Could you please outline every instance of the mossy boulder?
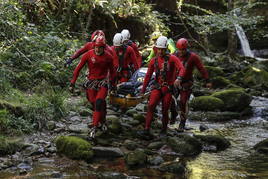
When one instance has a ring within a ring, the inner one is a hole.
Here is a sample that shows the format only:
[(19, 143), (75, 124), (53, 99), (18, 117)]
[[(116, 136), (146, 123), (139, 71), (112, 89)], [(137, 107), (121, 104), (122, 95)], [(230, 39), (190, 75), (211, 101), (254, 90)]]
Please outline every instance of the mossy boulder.
[(108, 128), (112, 133), (118, 134), (122, 132), (122, 126), (119, 118), (115, 118), (111, 120), (111, 123)]
[(198, 96), (200, 97), (195, 97), (190, 103), (190, 105), (193, 109), (195, 111), (210, 111), (221, 110), (223, 107), (224, 103), (221, 99), (210, 96)]
[(142, 123), (145, 122), (145, 116), (142, 114), (137, 114), (133, 116), (133, 119), (138, 121)]
[(257, 152), (267, 154), (268, 156), (268, 138), (258, 143), (254, 146), (254, 148)]
[(216, 146), (217, 151), (221, 151), (224, 150), (230, 146), (231, 144), (227, 139), (221, 136), (217, 135), (196, 135), (193, 137), (197, 137), (196, 138), (201, 140), (201, 142), (205, 143), (207, 145), (212, 145)]
[(24, 145), (17, 141), (8, 140), (8, 139), (2, 136), (0, 136), (0, 156), (10, 155), (16, 153), (16, 152), (21, 150), (22, 149)]
[(59, 154), (63, 154), (69, 158), (72, 159), (80, 160), (84, 160), (88, 161), (92, 158), (94, 154), (93, 152), (91, 143), (90, 143), (85, 140), (78, 137), (72, 136), (61, 136), (56, 139), (56, 145), (57, 151)]
[(224, 90), (217, 92), (216, 92), (210, 96), (215, 97), (220, 99), (224, 102), (224, 106), (223, 110), (230, 111), (241, 111), (247, 107), (248, 107), (251, 102), (252, 98), (252, 96), (251, 96), (244, 91), (244, 90), (240, 88), (235, 88), (237, 89), (232, 89)]
[(126, 115), (133, 117), (134, 115), (138, 113), (135, 109), (130, 109), (126, 111)]
[(12, 114), (13, 114), (18, 117), (23, 115), (24, 113), (23, 106), (18, 104), (13, 104), (15, 103), (8, 102), (4, 100), (0, 100), (0, 109), (5, 109), (9, 111), (11, 115)]
[(232, 83), (231, 82), (231, 81), (221, 76), (216, 76), (218, 77), (215, 77), (211, 79), (213, 89), (214, 88), (225, 88)]
[(188, 135), (180, 135), (177, 137), (172, 137), (168, 138), (167, 144), (172, 148), (172, 150), (176, 152), (177, 153), (181, 154), (185, 156), (191, 156), (196, 155), (200, 153), (201, 153), (202, 149), (202, 145), (200, 141), (195, 138)]
[(258, 68), (252, 67), (250, 67), (245, 73), (243, 79), (242, 79), (245, 86), (249, 87), (249, 88), (257, 86), (257, 87), (260, 86), (266, 90), (268, 90), (268, 72), (264, 70)]
[(165, 163), (160, 166), (159, 170), (164, 172), (175, 173), (177, 175), (184, 175), (186, 172), (186, 168), (182, 163), (178, 162), (173, 162), (169, 163)]
[(216, 77), (219, 76), (223, 76), (224, 74), (224, 73), (223, 69), (219, 67), (205, 66), (205, 67), (207, 70), (210, 78)]
[(134, 151), (129, 153), (125, 156), (125, 160), (128, 166), (138, 166), (146, 164), (147, 160), (147, 156), (143, 150), (142, 149), (138, 149)]

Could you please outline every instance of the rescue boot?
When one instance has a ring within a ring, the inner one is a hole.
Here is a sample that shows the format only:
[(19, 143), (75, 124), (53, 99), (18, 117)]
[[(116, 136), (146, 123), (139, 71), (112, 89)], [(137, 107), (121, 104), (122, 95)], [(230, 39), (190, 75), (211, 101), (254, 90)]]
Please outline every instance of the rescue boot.
[(89, 137), (89, 138), (94, 139), (97, 131), (97, 127), (93, 126), (95, 127), (92, 127), (89, 131), (89, 135), (88, 133)]
[(161, 129), (159, 136), (161, 138), (168, 136), (167, 135), (167, 129)]
[(177, 130), (179, 132), (184, 132), (185, 128), (185, 125), (186, 121), (182, 121), (181, 119), (179, 126)]

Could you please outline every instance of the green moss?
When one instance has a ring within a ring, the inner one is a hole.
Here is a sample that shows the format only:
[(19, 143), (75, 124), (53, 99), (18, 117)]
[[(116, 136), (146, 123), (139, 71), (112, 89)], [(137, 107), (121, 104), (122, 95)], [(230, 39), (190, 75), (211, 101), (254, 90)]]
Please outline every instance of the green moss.
[(215, 97), (209, 96), (200, 96), (195, 98), (190, 102), (190, 106), (196, 111), (212, 111), (219, 110), (223, 107), (224, 103), (221, 99)]
[(209, 74), (209, 77), (212, 78), (217, 76), (221, 76), (225, 74), (224, 73), (222, 69), (223, 68), (218, 67), (206, 66), (205, 67), (207, 70)]
[(249, 68), (246, 72), (243, 78), (243, 83), (248, 87), (258, 86), (261, 85), (263, 87), (268, 90), (268, 72), (264, 70), (258, 69), (259, 68), (251, 67), (253, 68)]
[(224, 88), (228, 86), (230, 83), (231, 85), (231, 81), (223, 77), (219, 76), (212, 78), (211, 83), (212, 81), (213, 87), (214, 88)]
[(24, 146), (22, 144), (16, 141), (13, 141), (9, 140), (6, 138), (2, 136), (0, 136), (0, 156), (8, 155), (13, 154), (18, 151), (22, 149), (21, 148)]
[(167, 144), (172, 148), (172, 150), (176, 152), (185, 156), (191, 156), (196, 155), (200, 153), (202, 149), (202, 145), (201, 144), (196, 138), (186, 135), (180, 135), (177, 139), (177, 137), (168, 138)]
[(56, 139), (56, 145), (58, 153), (64, 154), (66, 156), (72, 159), (83, 160), (89, 161), (93, 156), (92, 145), (88, 142), (80, 138), (72, 136), (61, 136)]
[(245, 108), (248, 107), (252, 99), (252, 98), (249, 94), (245, 93), (243, 89), (239, 88), (235, 89), (236, 88), (225, 90), (217, 92), (216, 92), (210, 96), (215, 97), (221, 99), (224, 103), (224, 110), (231, 111), (241, 111)]
[(17, 116), (22, 116), (24, 114), (23, 107), (17, 104), (16, 104), (9, 102), (0, 99), (0, 109), (4, 109), (8, 110), (11, 114), (15, 114)]
[(125, 159), (128, 166), (132, 166), (143, 165), (145, 164), (147, 160), (147, 156), (143, 150), (137, 150), (132, 152), (131, 152), (126, 155)]
[(144, 122), (145, 120), (145, 119), (144, 115), (140, 114), (135, 114), (137, 115), (134, 115), (133, 119), (139, 121), (140, 122)]

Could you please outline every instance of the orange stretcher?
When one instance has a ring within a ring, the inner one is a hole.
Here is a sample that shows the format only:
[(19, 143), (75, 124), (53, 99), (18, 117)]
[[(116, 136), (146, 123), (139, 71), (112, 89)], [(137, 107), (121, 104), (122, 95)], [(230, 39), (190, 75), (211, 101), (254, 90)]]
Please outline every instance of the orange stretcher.
[(111, 93), (109, 97), (110, 101), (110, 104), (119, 106), (121, 108), (125, 108), (134, 107), (143, 101), (147, 99), (148, 99), (149, 93), (150, 92), (146, 93), (142, 96), (133, 97), (126, 95), (128, 96), (119, 95)]

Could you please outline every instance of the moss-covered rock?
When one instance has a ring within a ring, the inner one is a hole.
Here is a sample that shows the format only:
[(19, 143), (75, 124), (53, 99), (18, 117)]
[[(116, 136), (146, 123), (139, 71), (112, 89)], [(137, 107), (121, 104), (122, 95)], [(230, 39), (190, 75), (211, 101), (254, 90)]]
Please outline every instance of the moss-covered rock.
[(15, 103), (8, 102), (4, 100), (0, 100), (0, 109), (4, 109), (8, 110), (11, 114), (13, 114), (17, 116), (22, 116), (24, 113), (23, 106), (22, 106), (18, 104), (13, 104)]
[(221, 99), (210, 96), (201, 96), (194, 98), (190, 103), (190, 105), (193, 109), (195, 111), (210, 111), (221, 110), (223, 107), (224, 103)]
[(254, 148), (257, 152), (261, 153), (268, 154), (268, 138), (264, 140), (255, 145)]
[(133, 117), (134, 115), (138, 113), (135, 109), (130, 109), (126, 111), (126, 115)]
[(214, 88), (225, 88), (232, 83), (231, 82), (231, 81), (221, 76), (216, 76), (218, 77), (215, 77), (211, 79), (213, 89)]
[(112, 133), (118, 134), (122, 132), (122, 126), (119, 118), (115, 118), (111, 120), (111, 123), (108, 128)]
[(240, 88), (236, 88), (238, 89), (230, 89), (217, 92), (216, 92), (210, 96), (215, 97), (221, 99), (224, 103), (224, 107), (223, 109), (227, 111), (241, 111), (245, 108), (248, 107), (252, 99), (253, 98), (242, 89)]
[(216, 146), (217, 151), (221, 151), (224, 150), (230, 146), (231, 144), (227, 139), (221, 136), (217, 135), (197, 135), (193, 136), (196, 137), (196, 138), (201, 140), (201, 141), (207, 145), (212, 145)]
[(184, 175), (186, 171), (186, 168), (182, 163), (178, 162), (174, 162), (170, 163), (166, 163), (161, 165), (159, 169), (160, 171), (174, 173), (178, 175)]
[(224, 73), (223, 69), (219, 67), (205, 66), (205, 67), (207, 70), (210, 78), (213, 78), (219, 76), (223, 76), (224, 74)]
[(201, 153), (202, 147), (202, 145), (200, 141), (193, 137), (186, 135), (179, 135), (179, 137), (176, 137), (168, 138), (167, 144), (172, 148), (172, 150), (176, 152), (185, 156), (191, 156), (196, 155), (200, 153)]
[(236, 119), (240, 119), (241, 116), (240, 113), (236, 112), (232, 112), (227, 111), (223, 112), (192, 112), (189, 114), (189, 118), (192, 120), (205, 121), (203, 120), (210, 121), (219, 122), (231, 120)]
[(137, 115), (134, 115), (133, 119), (141, 122), (141, 123), (145, 122), (145, 118), (144, 115), (140, 114), (135, 114)]
[(160, 148), (164, 145), (164, 143), (160, 141), (156, 141), (158, 142), (153, 142), (148, 145), (147, 147), (150, 149), (155, 149), (156, 150)]
[(23, 144), (21, 144), (21, 143), (17, 141), (13, 141), (9, 140), (6, 138), (2, 136), (0, 136), (0, 156), (8, 155), (13, 154), (18, 151), (19, 151), (23, 148)]
[(264, 88), (266, 90), (268, 90), (268, 72), (264, 70), (259, 69), (254, 67), (251, 67), (246, 71), (244, 75), (243, 80), (244, 85), (250, 88), (256, 86), (260, 86)]
[(74, 159), (80, 160), (84, 160), (88, 161), (92, 158), (94, 154), (92, 150), (92, 145), (88, 142), (86, 140), (73, 136), (61, 136), (56, 139), (56, 143), (57, 151), (58, 153), (63, 154), (69, 158)]
[(127, 154), (125, 157), (125, 160), (128, 166), (135, 166), (144, 165), (147, 161), (147, 156), (143, 150), (139, 149), (137, 150), (136, 150)]

